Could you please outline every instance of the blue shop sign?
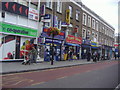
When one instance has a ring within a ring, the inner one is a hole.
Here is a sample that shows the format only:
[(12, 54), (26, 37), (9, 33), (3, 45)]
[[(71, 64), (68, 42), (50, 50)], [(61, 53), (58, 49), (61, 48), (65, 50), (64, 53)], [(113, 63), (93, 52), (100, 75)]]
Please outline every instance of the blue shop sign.
[[(62, 41), (58, 40), (53, 40), (53, 43), (56, 44), (62, 44)], [(52, 39), (47, 39), (46, 38), (45, 43), (52, 43)]]
[(44, 19), (51, 19), (51, 14), (45, 14)]
[(90, 40), (83, 39), (82, 44), (89, 44), (90, 46)]

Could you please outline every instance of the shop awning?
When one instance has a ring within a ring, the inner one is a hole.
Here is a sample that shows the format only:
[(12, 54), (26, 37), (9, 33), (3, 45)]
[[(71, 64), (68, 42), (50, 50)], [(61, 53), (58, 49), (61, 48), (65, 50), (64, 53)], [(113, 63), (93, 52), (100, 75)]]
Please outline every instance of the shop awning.
[(76, 46), (81, 46), (79, 44), (75, 44), (69, 43), (65, 43), (65, 45)]

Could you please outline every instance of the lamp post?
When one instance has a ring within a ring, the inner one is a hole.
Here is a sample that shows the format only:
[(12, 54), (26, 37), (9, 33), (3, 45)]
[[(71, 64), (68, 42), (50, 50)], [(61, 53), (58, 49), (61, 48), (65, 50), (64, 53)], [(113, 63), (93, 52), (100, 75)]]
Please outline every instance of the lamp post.
[(120, 33), (118, 33), (118, 60), (120, 56)]

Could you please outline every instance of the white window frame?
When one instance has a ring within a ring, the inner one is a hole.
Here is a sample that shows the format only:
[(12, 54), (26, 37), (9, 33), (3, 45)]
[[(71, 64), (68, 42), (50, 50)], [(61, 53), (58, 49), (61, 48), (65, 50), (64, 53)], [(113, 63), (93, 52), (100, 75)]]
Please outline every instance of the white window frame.
[(62, 1), (61, 0), (57, 0), (57, 12), (63, 13), (62, 12)]
[(79, 20), (79, 16), (80, 12), (77, 8), (76, 13), (76, 20)]
[(58, 20), (58, 29), (62, 30), (61, 29), (61, 20)]
[(88, 16), (88, 27), (91, 27), (91, 18), (92, 17)]
[(52, 9), (52, 0), (46, 0), (46, 7)]
[(96, 28), (95, 28), (98, 32), (98, 21), (96, 21)]
[(38, 9), (38, 6), (34, 4), (31, 2), (30, 4), (30, 8), (32, 8), (36, 10)]
[(92, 19), (92, 28), (95, 29), (95, 19)]
[(92, 31), (92, 39), (94, 42), (95, 33), (96, 32)]
[(87, 16), (84, 12), (83, 14), (83, 24), (86, 25), (87, 23)]
[[(19, 3), (25, 6), (29, 6), (29, 0), (18, 0), (18, 3)], [(16, 0), (16, 1), (17, 1), (17, 0)]]
[(70, 13), (70, 17), (74, 16), (72, 15), (73, 11), (73, 7), (71, 6), (69, 6)]
[[(51, 22), (44, 22), (44, 26), (49, 28), (50, 26), (51, 28)], [(48, 24), (50, 25), (47, 25)]]
[[(82, 37), (84, 39), (86, 39), (86, 34), (86, 29), (83, 28), (82, 31)], [(85, 33), (83, 33), (84, 31), (85, 31)]]

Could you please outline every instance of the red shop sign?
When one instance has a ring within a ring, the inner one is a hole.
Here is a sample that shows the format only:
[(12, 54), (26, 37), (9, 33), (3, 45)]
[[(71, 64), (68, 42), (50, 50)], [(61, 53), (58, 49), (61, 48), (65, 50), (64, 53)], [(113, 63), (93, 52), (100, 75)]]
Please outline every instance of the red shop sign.
[(82, 38), (81, 37), (77, 37), (70, 35), (68, 35), (66, 39), (67, 44), (68, 43), (81, 44), (82, 44)]

